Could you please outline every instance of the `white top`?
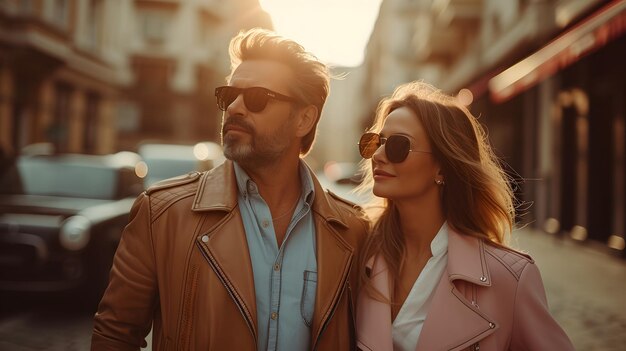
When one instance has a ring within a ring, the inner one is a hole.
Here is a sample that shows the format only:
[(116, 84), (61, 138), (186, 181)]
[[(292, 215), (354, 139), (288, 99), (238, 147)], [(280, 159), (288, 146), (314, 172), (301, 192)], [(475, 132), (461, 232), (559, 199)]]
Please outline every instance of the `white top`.
[(392, 328), (393, 346), (395, 351), (414, 351), (416, 347), (432, 299), (433, 293), (447, 265), (448, 233), (448, 226), (445, 221), (432, 241), (430, 246), (432, 255), (416, 280), (410, 292), (392, 324)]

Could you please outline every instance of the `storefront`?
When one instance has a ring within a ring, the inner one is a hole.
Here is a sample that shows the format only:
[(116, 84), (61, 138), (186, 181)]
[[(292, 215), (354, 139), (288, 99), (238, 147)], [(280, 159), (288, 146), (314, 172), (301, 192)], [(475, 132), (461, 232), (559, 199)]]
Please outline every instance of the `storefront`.
[(625, 167), (626, 159), (626, 1), (614, 1), (592, 13), (559, 35), (554, 40), (526, 58), (490, 77), (487, 87), (489, 95), (477, 100), (472, 109), (476, 114), (488, 116), (482, 120), (488, 127), (491, 139), (498, 153), (508, 157), (503, 160), (524, 180), (519, 189), (521, 221), (551, 233), (567, 234), (575, 239), (605, 246), (617, 252), (624, 252), (626, 205)]

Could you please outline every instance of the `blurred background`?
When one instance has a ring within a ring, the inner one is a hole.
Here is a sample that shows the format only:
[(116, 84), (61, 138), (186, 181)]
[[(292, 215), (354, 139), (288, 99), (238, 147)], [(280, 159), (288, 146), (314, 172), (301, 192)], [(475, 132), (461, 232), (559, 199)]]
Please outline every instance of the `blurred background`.
[(135, 195), (158, 180), (210, 168), (222, 162), (219, 135), (221, 116), (212, 93), (229, 72), (228, 41), (240, 30), (261, 26), (293, 38), (333, 67), (333, 72), (344, 77), (333, 81), (314, 147), (307, 160), (326, 187), (359, 203), (366, 199), (350, 192), (359, 181), (357, 140), (371, 123), (378, 101), (402, 82), (424, 80), (459, 98), (483, 123), (495, 150), (517, 185), (519, 247), (533, 254), (543, 272), (551, 308), (578, 348), (594, 350), (622, 350), (626, 340), (626, 255), (625, 247), (626, 187), (626, 1), (568, 0), (183, 0), (0, 0), (0, 293), (0, 350), (87, 350), (93, 310), (105, 284), (110, 261)]

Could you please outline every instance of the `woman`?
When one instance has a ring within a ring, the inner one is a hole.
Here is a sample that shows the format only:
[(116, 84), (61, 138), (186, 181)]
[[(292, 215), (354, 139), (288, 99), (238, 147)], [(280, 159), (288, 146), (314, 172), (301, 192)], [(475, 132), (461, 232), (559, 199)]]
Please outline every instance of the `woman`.
[(475, 117), (454, 98), (447, 96), (426, 83), (413, 82), (398, 87), (393, 95), (380, 103), (374, 126), (362, 136), (358, 146), (364, 159), (371, 159), (371, 167), (367, 167), (366, 187), (371, 186), (375, 195), (385, 200), (382, 211), (376, 220), (360, 261), (361, 288), (357, 310), (358, 347), (364, 350), (574, 350), (570, 340), (549, 313), (544, 289), (538, 269), (531, 258), (505, 246), (513, 226), (514, 212), (512, 191), (507, 178), (488, 144), (485, 134)]

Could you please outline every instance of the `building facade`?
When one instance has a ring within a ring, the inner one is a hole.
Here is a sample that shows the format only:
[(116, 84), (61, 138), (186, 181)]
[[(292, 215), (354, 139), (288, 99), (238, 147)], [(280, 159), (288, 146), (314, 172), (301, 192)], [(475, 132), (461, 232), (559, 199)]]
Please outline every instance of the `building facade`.
[(0, 149), (4, 154), (15, 155), (28, 145), (42, 143), (53, 144), (55, 152), (104, 154), (120, 150), (136, 150), (137, 144), (145, 140), (189, 144), (202, 140), (217, 140), (221, 114), (214, 105), (213, 88), (223, 84), (229, 69), (228, 46), (229, 39), (240, 30), (255, 27), (272, 28), (269, 16), (261, 9), (257, 0), (222, 1), (218, 0), (146, 0), (124, 1), (89, 0), (0, 0)]
[[(626, 1), (561, 0), (557, 1), (485, 0), (417, 1), (385, 0), (366, 55), (366, 82), (363, 86), (363, 96), (370, 102), (390, 93), (396, 84), (412, 80), (423, 80), (463, 98), (487, 129), (492, 144), (516, 181), (519, 222), (553, 233), (568, 235), (576, 239), (605, 247), (617, 253), (624, 253), (624, 225), (626, 193), (624, 189), (626, 90), (626, 74), (623, 63), (626, 59)], [(373, 109), (363, 119), (371, 121)], [(394, 37), (388, 34), (395, 31), (404, 31)]]
[(257, 0), (222, 1), (218, 0), (182, 0), (176, 1), (138, 0), (126, 5), (133, 21), (127, 21), (125, 32), (129, 33), (129, 58), (133, 79), (120, 105), (119, 148), (131, 149), (138, 143), (147, 140), (163, 142), (189, 144), (204, 140), (218, 141), (221, 112), (215, 107), (214, 88), (225, 83), (224, 79), (229, 71), (228, 42), (238, 31), (254, 27), (273, 28), (269, 15), (262, 10)]
[(121, 88), (130, 78), (123, 48), (123, 33), (117, 30), (115, 18), (122, 10), (121, 3), (98, 0), (56, 0), (52, 1), (36, 0), (0, 0), (0, 143), (4, 153), (14, 154), (26, 145), (44, 142), (52, 143), (58, 152), (108, 153), (115, 149), (115, 135), (116, 123), (115, 106)]

